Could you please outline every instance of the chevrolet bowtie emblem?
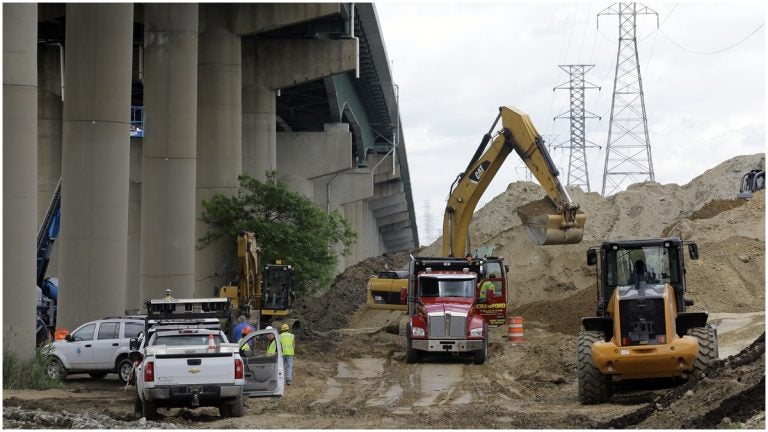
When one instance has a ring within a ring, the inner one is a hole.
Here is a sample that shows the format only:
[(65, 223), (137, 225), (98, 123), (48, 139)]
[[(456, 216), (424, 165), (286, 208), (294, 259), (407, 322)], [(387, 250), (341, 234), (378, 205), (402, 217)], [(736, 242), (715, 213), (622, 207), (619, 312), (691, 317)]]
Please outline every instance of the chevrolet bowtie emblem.
[(200, 372), (200, 369), (198, 368), (190, 368), (189, 371), (191, 373), (196, 373)]

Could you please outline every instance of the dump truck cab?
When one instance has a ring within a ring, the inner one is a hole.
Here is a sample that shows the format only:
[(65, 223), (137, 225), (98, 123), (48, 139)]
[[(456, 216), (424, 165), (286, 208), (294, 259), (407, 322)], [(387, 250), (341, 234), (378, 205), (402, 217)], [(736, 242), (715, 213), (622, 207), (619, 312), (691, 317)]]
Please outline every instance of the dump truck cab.
[(476, 364), (483, 364), (488, 356), (488, 324), (476, 306), (478, 276), (481, 272), (479, 261), (469, 262), (465, 259), (417, 257), (410, 262), (410, 276), (407, 295), (408, 317), (405, 334), (406, 344), (406, 361), (410, 363), (419, 361), (424, 353), (440, 353), (471, 356)]
[[(717, 358), (716, 328), (707, 324), (708, 313), (704, 311), (686, 311), (694, 302), (686, 298), (684, 243), (679, 237), (634, 240), (606, 241), (599, 247), (588, 249), (587, 264), (597, 266), (598, 295), (596, 316), (582, 318), (582, 331), (579, 336), (577, 365), (579, 382), (579, 398), (584, 403), (606, 402), (611, 397), (613, 381), (620, 380), (686, 376), (694, 371), (703, 369), (710, 361)], [(687, 242), (690, 259), (698, 259), (698, 249), (695, 243)]]

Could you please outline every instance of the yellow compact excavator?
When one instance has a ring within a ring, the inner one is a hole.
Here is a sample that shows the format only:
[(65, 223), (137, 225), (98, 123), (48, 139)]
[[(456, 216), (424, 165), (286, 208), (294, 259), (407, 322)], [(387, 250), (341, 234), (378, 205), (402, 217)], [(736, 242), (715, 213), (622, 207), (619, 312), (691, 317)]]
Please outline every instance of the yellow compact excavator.
[[(518, 207), (518, 213), (533, 242), (539, 245), (573, 244), (581, 241), (586, 217), (558, 179), (559, 173), (544, 145), (544, 141), (535, 129), (528, 115), (516, 109), (503, 106), (489, 131), (484, 137), (467, 167), (452, 184), (443, 222), (443, 256), (462, 257), (470, 249), (468, 232), (473, 213), (480, 198), (509, 154), (514, 150), (520, 157), (545, 190), (548, 198)], [(500, 119), (503, 127), (492, 137), (493, 132)]]

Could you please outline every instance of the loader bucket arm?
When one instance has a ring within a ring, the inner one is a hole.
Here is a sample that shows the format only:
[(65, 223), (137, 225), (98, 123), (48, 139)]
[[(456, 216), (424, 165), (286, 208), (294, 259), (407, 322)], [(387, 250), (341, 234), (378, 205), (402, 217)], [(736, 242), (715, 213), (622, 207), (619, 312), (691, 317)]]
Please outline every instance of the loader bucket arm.
[(500, 112), (491, 130), (501, 118), (503, 128), (490, 143), (490, 132), (485, 136), (467, 168), (452, 185), (444, 216), (443, 231), (443, 255), (456, 257), (463, 256), (469, 250), (468, 231), (472, 216), (478, 201), (509, 154), (514, 149), (547, 193), (548, 199), (536, 202), (534, 206), (523, 206), (517, 211), (532, 240), (539, 245), (568, 244), (581, 242), (586, 216), (572, 200), (557, 178), (559, 174), (529, 116), (513, 108), (499, 107)]

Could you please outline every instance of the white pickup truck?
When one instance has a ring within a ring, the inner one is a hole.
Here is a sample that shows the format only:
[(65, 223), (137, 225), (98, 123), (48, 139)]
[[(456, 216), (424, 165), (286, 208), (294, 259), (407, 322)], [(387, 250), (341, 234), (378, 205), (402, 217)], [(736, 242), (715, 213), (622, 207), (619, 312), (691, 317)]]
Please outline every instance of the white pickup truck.
[[(137, 391), (136, 414), (149, 420), (158, 418), (157, 409), (179, 407), (194, 408), (206, 406), (217, 406), (222, 417), (241, 417), (244, 411), (244, 397), (257, 396), (282, 396), (284, 389), (284, 374), (281, 347), (277, 344), (278, 351), (276, 355), (266, 356), (270, 336), (277, 339), (278, 335), (274, 329), (253, 332), (243, 344), (248, 344), (249, 350), (243, 350), (235, 343), (229, 343), (224, 332), (215, 320), (212, 327), (211, 319), (200, 319), (205, 313), (192, 314), (165, 312), (161, 318), (151, 310), (163, 305), (154, 299), (148, 302), (147, 335), (131, 341), (131, 358), (136, 361), (134, 374)], [(167, 300), (180, 309), (191, 309), (180, 304), (199, 303), (209, 300), (224, 301), (228, 299)]]

